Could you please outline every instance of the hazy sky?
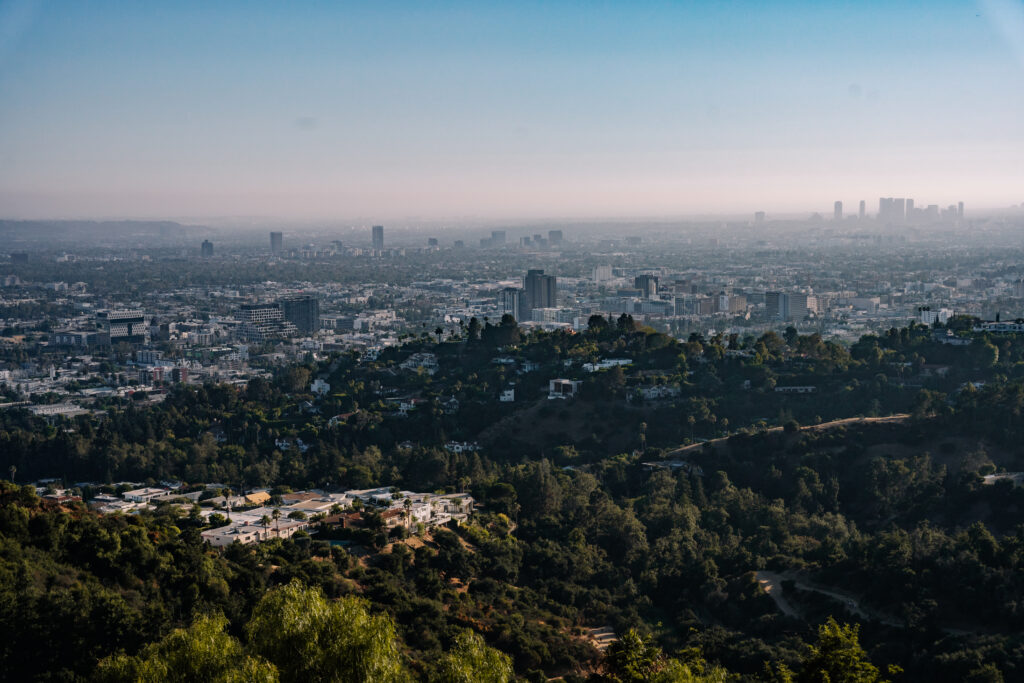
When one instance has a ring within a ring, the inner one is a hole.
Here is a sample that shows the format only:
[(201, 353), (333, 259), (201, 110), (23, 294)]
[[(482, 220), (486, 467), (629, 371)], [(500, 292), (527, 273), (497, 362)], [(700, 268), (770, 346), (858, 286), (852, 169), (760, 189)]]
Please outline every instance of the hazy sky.
[(237, 215), (314, 218), (671, 216), (708, 212), (828, 210), (837, 198), (853, 209), (862, 197), (874, 211), (879, 195), (913, 196), (919, 204), (966, 201), (969, 208), (1024, 202), (1024, 4), (1021, 0), (838, 2), (408, 2), (48, 1), (0, 0), (0, 217), (205, 217)]

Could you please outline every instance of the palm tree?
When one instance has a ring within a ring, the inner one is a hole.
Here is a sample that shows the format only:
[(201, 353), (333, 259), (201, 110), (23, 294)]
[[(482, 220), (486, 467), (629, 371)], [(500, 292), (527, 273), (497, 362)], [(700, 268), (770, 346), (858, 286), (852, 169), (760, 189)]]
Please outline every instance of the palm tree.
[(435, 328), (434, 333), (437, 336), (438, 340), (438, 344), (440, 344), (443, 333), (443, 328), (439, 326)]
[(271, 518), (267, 515), (263, 515), (260, 520), (260, 523), (264, 528), (266, 536), (266, 531), (269, 527), (271, 523)]
[(403, 503), (406, 519), (406, 526), (407, 530), (411, 528), (411, 514), (412, 502), (410, 498), (406, 497)]
[(279, 522), (281, 515), (280, 509), (275, 508), (272, 513), (272, 516), (275, 522), (276, 526), (276, 533), (277, 537), (280, 537)]

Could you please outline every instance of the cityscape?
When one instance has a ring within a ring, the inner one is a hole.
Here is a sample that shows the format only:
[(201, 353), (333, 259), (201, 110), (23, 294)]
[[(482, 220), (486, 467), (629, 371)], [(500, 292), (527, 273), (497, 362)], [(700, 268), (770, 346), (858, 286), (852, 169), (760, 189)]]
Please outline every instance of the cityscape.
[(1024, 11), (1016, 0), (957, 3), (353, 3), (131, 3), (12, 0), (0, 4), (0, 624), (0, 679), (12, 681), (342, 683), (1000, 683), (1024, 679), (1024, 130)]

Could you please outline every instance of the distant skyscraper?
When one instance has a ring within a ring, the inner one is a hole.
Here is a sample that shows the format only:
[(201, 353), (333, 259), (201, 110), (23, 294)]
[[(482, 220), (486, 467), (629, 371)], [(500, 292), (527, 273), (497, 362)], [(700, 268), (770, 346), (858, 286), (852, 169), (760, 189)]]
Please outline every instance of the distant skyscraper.
[(764, 222), (766, 215), (764, 211), (759, 211), (754, 213), (754, 221), (759, 224)]
[(858, 218), (863, 220), (866, 216), (866, 204), (865, 200), (860, 200), (859, 205)]
[(525, 315), (522, 319), (527, 320), (532, 314), (533, 309), (542, 308), (555, 308), (557, 299), (557, 284), (556, 277), (551, 275), (545, 275), (543, 270), (537, 269), (530, 269), (527, 274), (524, 281), (524, 297), (523, 308)]
[(843, 216), (843, 205), (842, 201), (834, 201), (834, 220), (842, 220)]
[(380, 251), (384, 249), (384, 229), (382, 225), (372, 226), (372, 246), (374, 250)]
[(282, 232), (270, 232), (271, 253), (278, 253), (282, 251), (283, 247), (283, 236)]
[(962, 219), (964, 216), (964, 201), (959, 201), (957, 207), (957, 212), (958, 218)]
[(428, 246), (431, 247), (435, 247), (439, 245), (439, 242), (437, 238), (428, 238)]
[(906, 218), (906, 200), (903, 198), (879, 198), (879, 207), (878, 220), (881, 222), (894, 223), (902, 223)]
[(506, 240), (506, 232), (503, 230), (493, 230), (491, 234), (490, 242), (492, 246), (499, 246), (505, 244)]
[(914, 201), (911, 197), (906, 200), (905, 213), (905, 219), (908, 221), (913, 221), (914, 215)]
[(563, 240), (563, 232), (560, 230), (550, 230), (548, 234), (548, 241), (551, 246), (557, 246), (561, 244)]
[(214, 247), (213, 243), (208, 240), (204, 240), (201, 246), (201, 256), (204, 258), (211, 258), (214, 254)]

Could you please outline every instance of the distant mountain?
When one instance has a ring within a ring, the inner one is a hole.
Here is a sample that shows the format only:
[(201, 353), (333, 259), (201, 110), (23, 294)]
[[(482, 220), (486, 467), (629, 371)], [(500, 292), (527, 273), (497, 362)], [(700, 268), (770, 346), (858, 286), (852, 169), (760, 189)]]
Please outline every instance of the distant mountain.
[(156, 238), (162, 240), (176, 241), (189, 236), (209, 233), (209, 228), (202, 226), (183, 225), (173, 221), (137, 221), (133, 220), (117, 221), (53, 220), (0, 220), (0, 236), (6, 243), (15, 242), (62, 241), (73, 242), (88, 241), (92, 242), (121, 241), (141, 238), (149, 240)]

